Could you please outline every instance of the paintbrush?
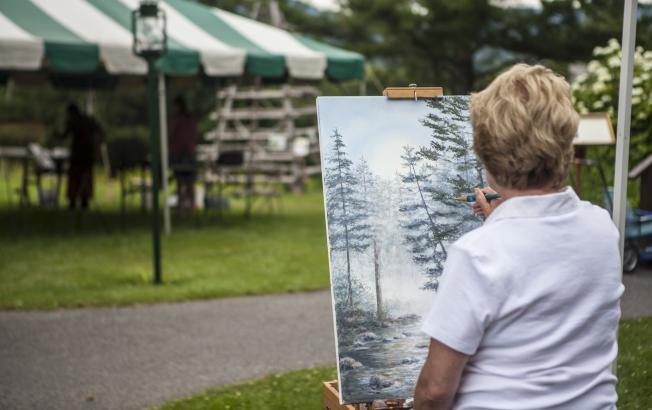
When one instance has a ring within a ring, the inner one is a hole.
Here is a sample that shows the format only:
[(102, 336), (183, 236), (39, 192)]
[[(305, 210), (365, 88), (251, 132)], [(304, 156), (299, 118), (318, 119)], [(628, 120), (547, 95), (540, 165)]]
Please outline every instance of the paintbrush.
[[(456, 200), (464, 202), (476, 202), (476, 195), (474, 194), (468, 194), (470, 195), (466, 195), (457, 197), (453, 197), (454, 200)], [(490, 201), (501, 198), (500, 194), (496, 193), (497, 194), (485, 194), (485, 200)]]

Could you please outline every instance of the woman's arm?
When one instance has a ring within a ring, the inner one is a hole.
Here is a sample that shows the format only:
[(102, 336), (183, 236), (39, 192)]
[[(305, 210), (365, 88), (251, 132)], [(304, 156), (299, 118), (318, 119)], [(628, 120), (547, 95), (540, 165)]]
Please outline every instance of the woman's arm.
[(420, 374), (417, 382), (415, 394), (415, 410), (446, 410), (450, 409), (457, 391), (463, 369), (468, 360), (469, 356), (459, 352), (434, 339), (431, 338), (428, 355)]

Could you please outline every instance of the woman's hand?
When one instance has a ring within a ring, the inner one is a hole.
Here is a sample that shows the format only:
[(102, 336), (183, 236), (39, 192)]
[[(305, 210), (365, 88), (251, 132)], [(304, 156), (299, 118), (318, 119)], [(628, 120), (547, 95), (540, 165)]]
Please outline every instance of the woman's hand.
[(496, 194), (497, 192), (489, 187), (481, 188), (475, 188), (476, 202), (473, 203), (472, 208), (475, 214), (481, 218), (486, 219), (493, 211), (504, 200), (500, 199), (496, 199), (489, 201), (485, 198), (485, 194)]

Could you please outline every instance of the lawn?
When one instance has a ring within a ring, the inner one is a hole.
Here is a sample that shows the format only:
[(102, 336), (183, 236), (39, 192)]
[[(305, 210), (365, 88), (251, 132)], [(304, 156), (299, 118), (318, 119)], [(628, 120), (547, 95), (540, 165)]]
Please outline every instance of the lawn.
[(163, 405), (159, 410), (234, 410), (238, 409), (257, 410), (279, 410), (283, 409), (294, 410), (320, 409), (322, 405), (322, 389), (321, 382), (337, 378), (335, 366), (329, 366), (302, 370), (268, 376), (262, 379), (245, 383), (207, 391), (188, 398), (172, 401)]
[[(169, 402), (163, 405), (159, 410), (240, 410), (249, 409), (266, 410), (289, 409), (320, 409), (322, 404), (322, 392), (321, 381), (336, 379), (336, 368), (328, 367), (308, 369), (269, 376), (256, 381), (206, 391), (191, 397)], [(652, 334), (652, 318), (622, 321), (619, 334), (620, 354), (618, 364), (619, 383), (618, 387), (619, 399), (618, 406), (619, 410), (652, 409)]]
[(150, 217), (134, 207), (123, 217), (117, 208), (115, 183), (108, 183), (100, 177), (97, 185), (95, 209), (87, 213), (31, 208), (23, 209), (5, 204), (0, 213), (0, 309), (51, 309), (65, 307), (119, 305), (312, 290), (328, 288), (329, 282), (322, 196), (319, 187), (314, 186), (304, 195), (285, 195), (282, 202), (282, 210), (271, 213), (266, 209), (258, 208), (249, 219), (243, 217), (241, 201), (232, 201), (233, 209), (221, 213), (215, 210), (205, 211), (193, 216), (174, 216), (172, 236), (164, 237), (162, 247), (164, 285), (152, 286)]

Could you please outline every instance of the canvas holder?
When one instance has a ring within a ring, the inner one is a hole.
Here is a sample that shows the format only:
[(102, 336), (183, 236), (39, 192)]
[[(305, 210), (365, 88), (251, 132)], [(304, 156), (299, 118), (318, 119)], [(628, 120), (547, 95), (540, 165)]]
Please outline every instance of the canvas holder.
[[(323, 382), (323, 410), (352, 410), (375, 409), (394, 409), (411, 408), (405, 407), (405, 400), (390, 400), (383, 403), (382, 404), (378, 401), (374, 403), (362, 403), (351, 405), (344, 405), (340, 404), (340, 400), (337, 381), (332, 381), (328, 382)], [(411, 84), (407, 87), (388, 87), (384, 89), (383, 94), (387, 99), (394, 100), (401, 100), (412, 99), (416, 102), (419, 98), (426, 99), (436, 98), (443, 96), (443, 87), (419, 87), (415, 84)]]
[(386, 87), (382, 94), (389, 99), (413, 99), (416, 101), (420, 98), (434, 98), (443, 96), (443, 87), (419, 87), (415, 84), (411, 84), (407, 87)]

